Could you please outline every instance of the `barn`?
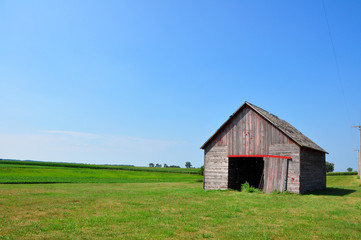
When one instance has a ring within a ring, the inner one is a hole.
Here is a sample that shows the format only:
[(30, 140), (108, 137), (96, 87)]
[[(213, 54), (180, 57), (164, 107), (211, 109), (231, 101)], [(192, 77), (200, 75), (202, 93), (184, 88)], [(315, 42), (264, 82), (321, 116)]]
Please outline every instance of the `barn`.
[(240, 189), (241, 184), (247, 182), (252, 186), (263, 189), (266, 194), (276, 190), (281, 191), (287, 191), (294, 193), (302, 193), (309, 191), (324, 189), (326, 188), (326, 174), (325, 157), (326, 151), (316, 144), (287, 122), (268, 112), (246, 101), (201, 147), (204, 151), (204, 179), (203, 186), (205, 190), (217, 189)]

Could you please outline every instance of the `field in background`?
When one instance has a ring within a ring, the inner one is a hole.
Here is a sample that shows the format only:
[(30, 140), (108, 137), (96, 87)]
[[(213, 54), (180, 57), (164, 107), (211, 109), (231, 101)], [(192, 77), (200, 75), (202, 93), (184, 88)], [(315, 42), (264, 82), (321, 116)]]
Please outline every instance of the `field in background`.
[(134, 183), (139, 182), (143, 183), (148, 182), (177, 182), (200, 181), (202, 180), (202, 176), (194, 174), (187, 174), (186, 172), (180, 173), (175, 172), (171, 173), (167, 172), (160, 172), (155, 168), (150, 168), (156, 171), (136, 171), (112, 168), (104, 169), (81, 168), (75, 167), (52, 166), (42, 165), (41, 166), (30, 164), (8, 164), (2, 163), (0, 166), (0, 183), (60, 183)]
[(147, 167), (124, 166), (122, 165), (102, 165), (90, 164), (70, 163), (52, 162), (30, 161), (5, 160), (0, 160), (0, 168), (4, 164), (9, 165), (9, 164), (13, 165), (26, 166), (36, 166), (59, 167), (81, 168), (94, 169), (107, 169), (120, 170), (143, 171), (158, 172), (181, 173), (194, 174), (198, 174), (199, 168), (169, 168), (171, 167), (166, 168), (152, 167), (153, 168)]
[[(93, 183), (22, 184), (0, 184), (0, 239), (359, 239), (361, 231), (361, 188), (356, 175), (327, 177), (328, 185), (327, 190), (306, 195), (286, 194), (259, 194), (234, 191), (202, 191), (201, 176), (189, 174), (93, 169), (60, 168), (40, 166), (7, 166), (7, 171), (13, 171), (11, 175), (4, 176), (4, 165), (0, 165), (0, 175), (5, 179), (10, 176), (16, 176), (39, 177), (46, 172), (55, 175), (54, 169), (58, 169), (65, 179), (80, 179), (99, 178)], [(122, 179), (117, 183), (102, 183), (99, 179), (117, 179)]]

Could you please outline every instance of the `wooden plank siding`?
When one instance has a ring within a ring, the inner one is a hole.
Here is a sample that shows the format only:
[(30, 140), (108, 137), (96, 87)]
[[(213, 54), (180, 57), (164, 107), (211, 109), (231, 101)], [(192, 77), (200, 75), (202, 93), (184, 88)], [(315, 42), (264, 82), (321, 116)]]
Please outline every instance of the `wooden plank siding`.
[(286, 190), (287, 188), (287, 181), (288, 163), (288, 159), (276, 158), (267, 158), (263, 160), (265, 161), (264, 168), (264, 193), (268, 193), (272, 192), (276, 190), (281, 191), (281, 192)]
[(291, 159), (287, 161), (287, 171), (286, 190), (287, 190), (293, 193), (300, 193), (300, 149), (301, 148), (296, 145), (290, 144), (274, 144), (269, 147), (269, 151), (270, 155), (289, 156), (291, 157)]
[(210, 144), (206, 147), (206, 151), (214, 146), (228, 146), (228, 155), (269, 155), (269, 146), (276, 144), (291, 144), (296, 145), (294, 142), (266, 120), (252, 109), (248, 107), (246, 107), (234, 117), (234, 120), (227, 124), (224, 128), (219, 131)]
[(216, 146), (211, 149), (205, 153), (204, 162), (204, 190), (220, 189), (224, 190), (228, 188), (228, 165), (227, 146), (222, 146), (218, 147)]
[[(229, 168), (232, 168), (228, 156), (245, 158), (249, 157), (262, 156), (264, 161), (263, 167), (264, 171), (264, 189), (266, 193), (276, 190), (283, 191), (287, 190), (293, 193), (301, 193), (318, 189), (324, 189), (326, 185), (325, 158), (325, 151), (305, 136), (290, 124), (279, 118), (249, 103), (246, 102), (214, 133), (201, 148), (204, 149), (205, 157), (204, 168), (204, 189), (225, 189), (229, 186), (235, 185), (227, 178), (232, 178)], [(291, 159), (280, 158), (276, 156), (287, 156)], [(236, 166), (236, 162), (232, 165)]]
[[(268, 192), (275, 190), (283, 191), (287, 188), (292, 192), (299, 193), (299, 150), (299, 146), (251, 108), (246, 106), (242, 111), (238, 112), (236, 116), (219, 131), (205, 149), (205, 170), (204, 189), (223, 189), (227, 188), (228, 182), (228, 155), (270, 155), (291, 156), (295, 159), (290, 160), (265, 158), (265, 171), (269, 171), (266, 166), (276, 167), (280, 166), (282, 170), (275, 170), (267, 175), (271, 178), (265, 181), (265, 186)], [(276, 179), (270, 179), (272, 178), (269, 174), (275, 175)], [(221, 156), (223, 151), (226, 156)], [(291, 174), (288, 174), (288, 168)], [(279, 173), (276, 171), (284, 171)]]
[(301, 151), (301, 172), (300, 176), (301, 176), (300, 182), (301, 182), (300, 188), (300, 192), (303, 193), (307, 191), (322, 190), (326, 188), (326, 176), (325, 171), (326, 173), (325, 155), (321, 152), (306, 148), (302, 148)]

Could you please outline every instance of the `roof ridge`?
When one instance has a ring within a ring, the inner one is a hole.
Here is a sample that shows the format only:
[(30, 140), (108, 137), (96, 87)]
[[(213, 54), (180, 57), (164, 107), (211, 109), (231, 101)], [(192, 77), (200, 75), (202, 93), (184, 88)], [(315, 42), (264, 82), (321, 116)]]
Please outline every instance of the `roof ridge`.
[[(247, 104), (260, 114), (272, 124), (274, 125), (280, 130), (287, 136), (293, 140), (296, 143), (302, 147), (306, 147), (320, 151), (327, 153), (326, 151), (315, 143), (296, 128), (292, 125), (286, 121), (273, 114), (272, 114), (265, 110), (261, 108), (250, 103)], [(275, 119), (270, 119), (270, 117), (264, 115), (267, 114), (274, 118), (277, 118)], [(264, 111), (264, 113), (257, 111), (257, 109)], [(278, 120), (279, 122), (275, 121)]]

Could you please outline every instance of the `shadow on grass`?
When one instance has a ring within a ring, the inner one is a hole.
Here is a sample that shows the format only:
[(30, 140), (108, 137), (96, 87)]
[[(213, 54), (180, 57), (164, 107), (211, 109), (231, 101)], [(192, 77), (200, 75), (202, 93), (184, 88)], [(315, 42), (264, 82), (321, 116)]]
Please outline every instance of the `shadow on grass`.
[(319, 190), (308, 192), (302, 195), (315, 195), (332, 196), (344, 196), (355, 192), (355, 190), (340, 188), (332, 187), (328, 187), (324, 190)]

